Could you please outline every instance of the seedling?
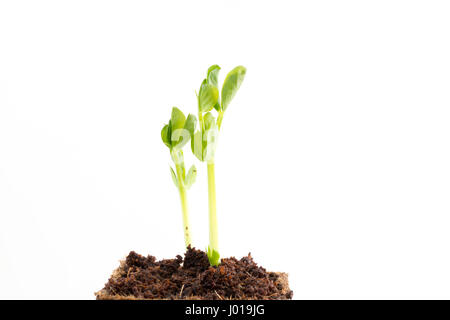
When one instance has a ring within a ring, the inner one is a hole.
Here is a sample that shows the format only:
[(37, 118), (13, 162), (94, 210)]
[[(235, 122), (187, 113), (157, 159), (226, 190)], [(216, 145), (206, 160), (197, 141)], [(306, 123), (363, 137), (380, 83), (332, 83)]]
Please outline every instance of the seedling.
[[(191, 148), (195, 156), (201, 161), (207, 163), (209, 216), (209, 245), (207, 251), (208, 258), (211, 265), (215, 266), (219, 264), (220, 258), (218, 240), (218, 231), (216, 207), (215, 168), (214, 156), (217, 144), (218, 136), (222, 123), (224, 114), (228, 106), (243, 82), (246, 72), (246, 68), (242, 66), (238, 66), (228, 73), (223, 83), (220, 97), (218, 86), (218, 75), (221, 68), (217, 65), (213, 65), (208, 69), (206, 78), (203, 81), (197, 94), (198, 106), (199, 129), (193, 136), (191, 140)], [(217, 119), (211, 112), (214, 108), (217, 112)]]
[[(220, 259), (218, 243), (218, 232), (216, 210), (216, 200), (214, 156), (221, 127), (225, 111), (241, 85), (247, 70), (241, 66), (235, 68), (226, 76), (219, 95), (218, 82), (219, 65), (210, 67), (197, 95), (199, 126), (196, 130), (196, 117), (190, 114), (186, 118), (180, 110), (174, 107), (168, 124), (164, 126), (161, 132), (162, 140), (169, 149), (176, 169), (170, 168), (172, 178), (180, 194), (185, 242), (188, 248), (184, 258), (178, 255), (175, 259), (166, 259), (158, 261), (152, 256), (145, 257), (131, 251), (125, 260), (113, 274), (103, 289), (95, 294), (98, 300), (162, 299), (198, 299), (203, 300), (219, 298), (227, 300), (242, 299), (292, 299), (293, 292), (289, 289), (287, 273), (268, 272), (262, 267), (261, 276), (265, 281), (252, 275), (257, 265), (250, 255), (242, 260), (228, 259)], [(191, 148), (195, 156), (207, 165), (209, 209), (209, 245), (207, 249), (208, 264), (215, 266), (222, 264), (219, 268), (205, 268), (205, 252), (190, 247), (191, 241), (186, 190), (193, 184), (196, 177), (196, 170), (193, 165), (186, 175), (182, 148), (191, 140)], [(128, 274), (124, 282), (122, 274)], [(144, 263), (147, 268), (140, 268)], [(165, 272), (168, 267), (171, 272)], [(227, 277), (222, 277), (225, 271)]]
[(171, 166), (170, 169), (172, 178), (175, 185), (178, 189), (180, 197), (182, 213), (184, 238), (186, 247), (191, 246), (191, 234), (189, 220), (189, 213), (187, 199), (186, 190), (190, 188), (195, 181), (197, 172), (195, 167), (193, 164), (187, 173), (185, 171), (184, 158), (182, 148), (190, 140), (194, 133), (197, 120), (195, 116), (191, 114), (186, 118), (182, 111), (175, 107), (173, 107), (171, 117), (168, 124), (164, 126), (161, 132), (161, 137), (165, 145), (169, 148), (172, 159), (175, 165), (175, 171)]

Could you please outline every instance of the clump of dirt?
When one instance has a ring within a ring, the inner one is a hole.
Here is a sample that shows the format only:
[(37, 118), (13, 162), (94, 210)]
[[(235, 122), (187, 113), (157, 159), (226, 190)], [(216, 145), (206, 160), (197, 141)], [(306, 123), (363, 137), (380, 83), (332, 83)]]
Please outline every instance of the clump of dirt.
[(262, 267), (258, 266), (250, 255), (239, 260), (233, 257), (222, 259), (219, 267), (211, 267), (205, 252), (189, 247), (185, 253), (184, 258), (178, 255), (175, 259), (166, 259), (158, 261), (152, 256), (143, 257), (132, 250), (106, 284), (104, 289), (96, 293), (97, 299), (203, 299), (207, 300), (228, 299), (268, 299), (272, 300), (287, 299), (292, 299), (293, 292), (288, 288), (287, 275), (283, 273), (268, 272)]

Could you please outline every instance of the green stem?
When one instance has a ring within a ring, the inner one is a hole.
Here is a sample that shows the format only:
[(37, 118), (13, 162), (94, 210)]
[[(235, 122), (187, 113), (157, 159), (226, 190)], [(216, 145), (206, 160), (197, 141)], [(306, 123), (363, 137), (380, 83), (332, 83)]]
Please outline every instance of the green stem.
[(183, 229), (186, 247), (187, 247), (192, 244), (191, 243), (190, 227), (189, 218), (189, 213), (187, 199), (186, 190), (184, 186), (184, 173), (182, 169), (182, 165), (180, 164), (175, 164), (176, 168), (178, 181), (178, 186), (180, 197), (182, 213), (183, 225)]
[(218, 254), (219, 249), (218, 248), (218, 228), (216, 210), (216, 200), (215, 177), (215, 171), (214, 162), (208, 162), (207, 166), (208, 182), (209, 209), (209, 245), (211, 250), (215, 250)]
[(199, 111), (198, 115), (199, 121), (199, 128), (202, 133), (204, 128), (203, 121), (203, 116), (202, 112)]
[(217, 125), (219, 130), (220, 130), (223, 118), (224, 113), (222, 112), (224, 111), (219, 111), (217, 121)]

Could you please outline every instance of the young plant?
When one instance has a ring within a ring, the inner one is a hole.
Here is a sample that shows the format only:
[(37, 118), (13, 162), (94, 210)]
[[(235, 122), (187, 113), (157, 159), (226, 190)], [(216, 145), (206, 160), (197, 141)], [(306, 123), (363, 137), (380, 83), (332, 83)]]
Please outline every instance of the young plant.
[(182, 148), (190, 140), (194, 133), (197, 120), (195, 116), (191, 114), (186, 118), (182, 111), (175, 107), (173, 107), (171, 117), (168, 124), (164, 126), (161, 132), (161, 137), (165, 145), (169, 148), (172, 159), (175, 165), (175, 171), (171, 166), (170, 169), (173, 181), (179, 192), (181, 204), (183, 223), (183, 229), (186, 248), (191, 244), (191, 236), (189, 220), (189, 213), (187, 199), (186, 190), (190, 188), (195, 181), (197, 172), (195, 166), (192, 165), (186, 175)]
[[(214, 158), (219, 132), (221, 127), (224, 114), (228, 106), (243, 82), (246, 72), (246, 68), (242, 66), (238, 66), (228, 73), (223, 83), (220, 97), (218, 86), (218, 75), (221, 68), (217, 65), (213, 65), (208, 69), (206, 78), (203, 81), (197, 94), (198, 106), (199, 129), (193, 136), (191, 143), (191, 148), (195, 156), (201, 161), (207, 163), (209, 216), (209, 245), (207, 251), (208, 258), (211, 265), (215, 266), (219, 264), (220, 260), (218, 241), (218, 231), (216, 207), (215, 168)], [(217, 118), (211, 113), (214, 108), (217, 112)]]

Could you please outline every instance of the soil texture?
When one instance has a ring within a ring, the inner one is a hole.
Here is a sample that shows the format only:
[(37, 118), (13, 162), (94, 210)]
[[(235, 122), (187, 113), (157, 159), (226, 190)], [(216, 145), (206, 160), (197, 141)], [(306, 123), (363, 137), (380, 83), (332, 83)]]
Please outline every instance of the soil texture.
[(293, 292), (289, 288), (286, 273), (269, 272), (256, 264), (250, 254), (239, 260), (233, 257), (222, 259), (220, 265), (216, 267), (211, 267), (205, 252), (188, 247), (183, 259), (179, 254), (175, 259), (166, 259), (158, 261), (152, 256), (145, 257), (132, 251), (115, 271), (102, 290), (96, 293), (97, 299), (113, 299), (117, 300), (130, 299), (188, 299), (196, 300), (253, 299), (276, 300), (292, 299)]

